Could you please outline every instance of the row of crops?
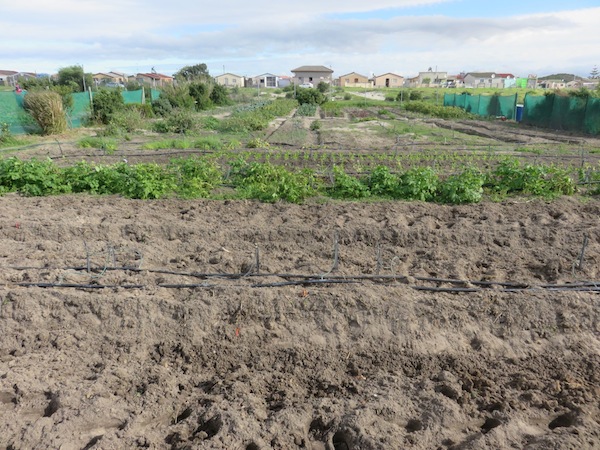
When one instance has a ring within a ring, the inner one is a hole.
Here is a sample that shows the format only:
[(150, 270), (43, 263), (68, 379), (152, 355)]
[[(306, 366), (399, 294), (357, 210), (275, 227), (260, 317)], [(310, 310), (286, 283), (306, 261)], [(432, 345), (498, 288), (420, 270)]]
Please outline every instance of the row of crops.
[(197, 156), (186, 158), (173, 158), (166, 166), (153, 163), (130, 164), (123, 162), (107, 165), (83, 162), (63, 168), (51, 160), (23, 160), (13, 157), (0, 161), (0, 193), (16, 192), (29, 196), (40, 196), (70, 193), (85, 193), (97, 195), (116, 194), (131, 198), (150, 199), (173, 197), (188, 198), (210, 198), (255, 199), (266, 202), (284, 201), (300, 203), (315, 197), (355, 200), (372, 198), (381, 199), (412, 200), (455, 204), (480, 202), (485, 195), (497, 199), (515, 195), (539, 196), (545, 198), (574, 194), (579, 191), (578, 183), (585, 182), (590, 194), (600, 193), (600, 170), (591, 167), (581, 168), (575, 176), (569, 169), (539, 164), (524, 164), (515, 159), (505, 159), (494, 167), (485, 170), (472, 166), (464, 166), (461, 170), (443, 175), (431, 166), (416, 166), (403, 171), (393, 171), (383, 164), (366, 173), (355, 173), (338, 164), (324, 170), (292, 168), (267, 162), (248, 162), (239, 156), (228, 164), (221, 164), (216, 157)]

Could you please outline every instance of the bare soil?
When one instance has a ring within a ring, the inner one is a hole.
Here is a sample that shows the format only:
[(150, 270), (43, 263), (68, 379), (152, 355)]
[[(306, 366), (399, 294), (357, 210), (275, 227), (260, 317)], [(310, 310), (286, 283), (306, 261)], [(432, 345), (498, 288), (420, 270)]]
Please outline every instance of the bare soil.
[[(524, 199), (464, 206), (395, 202), (356, 203), (327, 201), (296, 205), (237, 201), (129, 200), (117, 197), (68, 196), (26, 199), (14, 194), (0, 198), (0, 255), (0, 448), (13, 449), (334, 449), (600, 449), (600, 303), (597, 284), (600, 259), (600, 201), (595, 198), (564, 198), (552, 202)], [(56, 148), (37, 148), (38, 156)], [(63, 143), (61, 152), (77, 151)]]
[[(143, 201), (77, 196), (37, 199), (8, 196), (2, 199), (0, 250), (3, 254), (0, 356), (0, 446), (17, 449), (220, 448), (594, 448), (600, 444), (599, 405), (599, 303), (597, 293), (553, 286), (597, 278), (600, 245), (599, 202), (563, 200), (548, 204), (540, 201), (456, 207), (409, 203), (269, 205), (246, 202), (178, 201)], [(581, 268), (579, 264), (584, 234), (589, 236)], [(302, 285), (292, 275), (315, 276)], [(507, 284), (476, 284), (480, 280)]]

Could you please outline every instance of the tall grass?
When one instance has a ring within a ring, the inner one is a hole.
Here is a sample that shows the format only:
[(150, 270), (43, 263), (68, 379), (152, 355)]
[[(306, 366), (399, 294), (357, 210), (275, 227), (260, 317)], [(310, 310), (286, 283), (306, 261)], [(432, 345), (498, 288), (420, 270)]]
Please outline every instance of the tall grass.
[(67, 129), (67, 125), (66, 114), (63, 107), (63, 102), (61, 97), (57, 92), (51, 91), (40, 91), (38, 92), (31, 92), (26, 95), (24, 99), (24, 107), (40, 126), (44, 134), (50, 135), (64, 133)]

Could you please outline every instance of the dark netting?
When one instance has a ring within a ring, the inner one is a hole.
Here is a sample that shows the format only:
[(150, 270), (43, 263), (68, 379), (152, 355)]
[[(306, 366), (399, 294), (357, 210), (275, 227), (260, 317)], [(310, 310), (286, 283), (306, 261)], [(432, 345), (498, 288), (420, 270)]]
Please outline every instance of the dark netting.
[(595, 135), (600, 134), (600, 98), (589, 98), (587, 102), (584, 124), (583, 130), (587, 133)]
[(552, 113), (552, 109), (554, 101), (554, 95), (540, 96), (534, 96), (526, 94), (524, 99), (523, 116), (522, 123), (530, 125), (548, 128), (550, 127)]
[(475, 96), (467, 95), (465, 99), (465, 111), (469, 112), (473, 114), (478, 114), (480, 102), (480, 97), (482, 96)]
[(499, 116), (503, 116), (509, 119), (516, 119), (516, 113), (517, 95), (515, 94), (510, 96), (498, 96), (498, 106)]
[(445, 93), (444, 96), (444, 101), (443, 106), (456, 106), (456, 94), (451, 94)]
[(552, 129), (573, 131), (583, 131), (583, 127), (585, 118), (585, 113), (587, 100), (584, 98), (571, 97), (565, 96), (555, 96), (553, 104), (550, 122), (550, 126)]

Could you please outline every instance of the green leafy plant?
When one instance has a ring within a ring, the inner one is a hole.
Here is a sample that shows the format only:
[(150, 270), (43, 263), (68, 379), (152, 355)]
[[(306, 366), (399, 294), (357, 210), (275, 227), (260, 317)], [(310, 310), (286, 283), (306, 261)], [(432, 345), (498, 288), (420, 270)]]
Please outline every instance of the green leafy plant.
[(369, 188), (358, 179), (347, 174), (342, 167), (335, 165), (332, 171), (333, 183), (328, 192), (333, 198), (346, 199), (363, 199), (370, 196)]
[(450, 176), (439, 185), (439, 195), (438, 200), (444, 203), (456, 204), (475, 203), (481, 201), (485, 179), (484, 175), (476, 168), (470, 167), (458, 174)]
[(439, 182), (438, 176), (434, 169), (430, 167), (415, 167), (402, 174), (399, 179), (398, 193), (398, 197), (407, 200), (432, 201), (435, 197)]

